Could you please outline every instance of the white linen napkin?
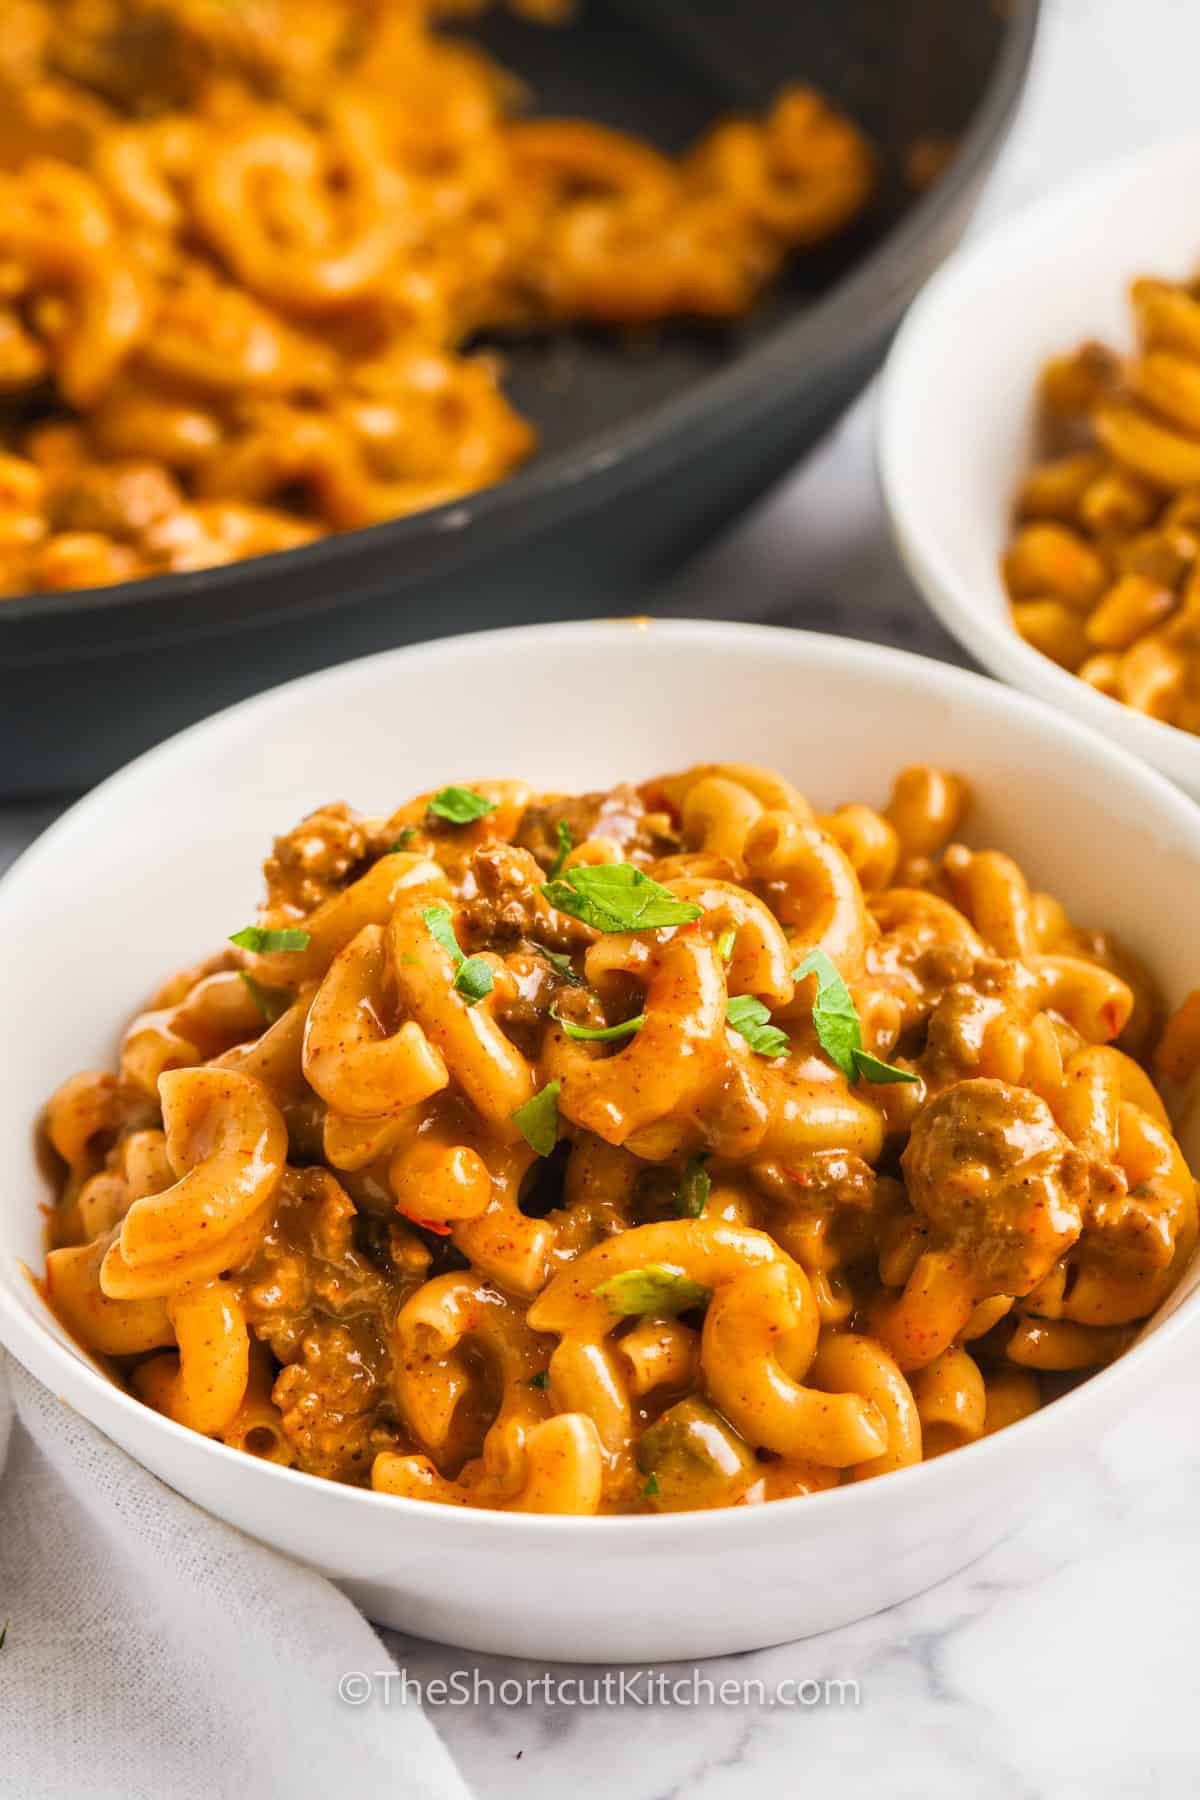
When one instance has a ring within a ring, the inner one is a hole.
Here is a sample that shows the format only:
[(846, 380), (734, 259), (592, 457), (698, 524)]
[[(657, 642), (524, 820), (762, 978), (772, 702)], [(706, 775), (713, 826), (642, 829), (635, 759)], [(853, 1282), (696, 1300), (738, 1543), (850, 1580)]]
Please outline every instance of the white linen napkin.
[(471, 1800), (430, 1722), (414, 1707), (348, 1706), (337, 1697), (343, 1671), (386, 1668), (392, 1660), (365, 1620), (330, 1582), (217, 1520), (159, 1482), (0, 1351), (0, 1629), (8, 1625), (0, 1659), (0, 1793), (24, 1800), (247, 1800), (262, 1794), (312, 1800), (339, 1793), (367, 1800)]

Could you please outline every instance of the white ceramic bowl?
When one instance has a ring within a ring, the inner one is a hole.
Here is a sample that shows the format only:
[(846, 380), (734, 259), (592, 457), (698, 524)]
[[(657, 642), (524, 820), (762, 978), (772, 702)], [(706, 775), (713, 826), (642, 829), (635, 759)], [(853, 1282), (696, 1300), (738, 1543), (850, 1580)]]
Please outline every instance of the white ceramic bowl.
[(970, 837), (1009, 849), (1083, 920), (1107, 924), (1153, 960), (1176, 999), (1200, 974), (1193, 920), (1200, 875), (1200, 812), (1154, 773), (1073, 724), (990, 682), (883, 648), (750, 626), (608, 623), (537, 628), (449, 640), (348, 665), (270, 693), (188, 731), (120, 773), (61, 818), (0, 883), (0, 984), (6, 1014), (0, 1071), (0, 1338), (47, 1385), (170, 1484), (217, 1515), (338, 1578), (372, 1617), (470, 1647), (550, 1658), (661, 1659), (739, 1651), (815, 1632), (897, 1602), (967, 1563), (1013, 1526), (1074, 1446), (1097, 1435), (1156, 1380), (1200, 1311), (1191, 1294), (1120, 1363), (1030, 1420), (976, 1446), (880, 1481), (746, 1511), (584, 1520), (454, 1510), (351, 1490), (260, 1462), (169, 1423), (112, 1385), (59, 1330), (20, 1267), (40, 1264), (43, 1185), (32, 1155), (32, 1122), (46, 1096), (66, 1074), (112, 1056), (119, 1023), (166, 972), (206, 952), (248, 916), (258, 894), (257, 864), (271, 836), (318, 802), (342, 796), (375, 811), (443, 780), (516, 773), (553, 787), (584, 788), (712, 758), (754, 759), (784, 769), (823, 806), (851, 796), (881, 803), (895, 768), (923, 758), (956, 767), (979, 786)]
[(897, 544), (912, 576), (942, 623), (993, 673), (1105, 732), (1200, 797), (1200, 738), (1141, 715), (1090, 688), (1026, 644), (1012, 626), (998, 565), (1009, 531), (1013, 497), (1032, 454), (1035, 383), (1044, 360), (1091, 337), (1125, 348), (1133, 338), (1127, 288), (1136, 275), (1188, 278), (1200, 264), (1200, 221), (1195, 198), (1200, 179), (1200, 134), (1154, 146), (1050, 195), (1019, 216), (950, 258), (911, 309), (893, 347), (883, 380), (879, 445), (880, 474)]

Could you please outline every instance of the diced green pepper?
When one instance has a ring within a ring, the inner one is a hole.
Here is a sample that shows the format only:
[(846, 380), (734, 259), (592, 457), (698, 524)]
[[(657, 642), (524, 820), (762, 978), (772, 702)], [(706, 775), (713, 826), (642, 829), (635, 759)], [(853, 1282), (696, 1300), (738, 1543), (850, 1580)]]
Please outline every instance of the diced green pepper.
[(729, 1504), (754, 1481), (760, 1469), (752, 1452), (730, 1425), (707, 1403), (692, 1396), (667, 1410), (642, 1436), (637, 1447), (637, 1465), (644, 1476), (656, 1478), (658, 1490), (650, 1490), (654, 1505), (662, 1510), (700, 1510)]

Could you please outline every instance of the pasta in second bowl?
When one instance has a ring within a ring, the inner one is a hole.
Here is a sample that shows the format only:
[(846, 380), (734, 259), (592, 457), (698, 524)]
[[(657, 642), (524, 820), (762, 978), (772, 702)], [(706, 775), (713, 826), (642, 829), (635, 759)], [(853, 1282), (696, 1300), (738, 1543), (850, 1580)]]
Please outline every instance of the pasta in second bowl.
[[(155, 1470), (217, 1512), (339, 1576), (375, 1616), (480, 1647), (591, 1657), (693, 1655), (760, 1644), (845, 1621), (938, 1579), (1008, 1528), (1028, 1486), (1135, 1391), (1191, 1311), (1195, 1139), (1188, 1110), (1196, 970), (1185, 910), (1200, 858), (1200, 823), (1168, 787), (1013, 695), (891, 652), (747, 628), (628, 624), (497, 634), (355, 664), (237, 709), (147, 758), (67, 816), (0, 889), (17, 1031), (0, 1127), (30, 1173), (3, 1203), (0, 1324), (15, 1353)], [(361, 795), (374, 813), (329, 803), (278, 840), (267, 862), (268, 906), (214, 959), (167, 983), (113, 1044), (122, 1002), (249, 914), (253, 840), (319, 794)], [(29, 1121), (57, 1085), (46, 1119), (56, 1177), (47, 1309), (18, 1262), (40, 1267), (39, 1184), (28, 1161)], [(154, 867), (99, 851), (117, 821), (134, 847), (154, 830)], [(79, 935), (66, 874), (89, 869), (89, 938)], [(1180, 1312), (1074, 1393), (1062, 1388), (1127, 1349), (1149, 1316)], [(73, 994), (72, 1031), (44, 1015), (50, 987)], [(444, 785), (485, 765), (506, 777)], [(1103, 818), (1077, 800), (1104, 790)]]
[[(1178, 529), (1194, 471), (1148, 460), (1142, 440), (1190, 453), (1175, 394), (1162, 386), (1162, 347), (1181, 348), (1145, 311), (1186, 288), (1200, 265), (1200, 233), (1188, 198), (1200, 169), (1200, 138), (1193, 136), (1154, 147), (1070, 185), (952, 259), (914, 307), (896, 341), (885, 380), (879, 461), (894, 531), (911, 573), (942, 622), (993, 672), (1104, 731), (1199, 795), (1200, 757), (1187, 685), (1192, 679), (1183, 577), (1162, 580), (1162, 539), (1189, 551)], [(1069, 426), (1075, 471), (1084, 476), (1091, 456), (1102, 481), (1081, 500), (1079, 552), (1096, 563), (1096, 593), (1070, 590), (1050, 561), (1077, 542), (1046, 511), (1065, 502), (1048, 494), (1056, 473), (1046, 469), (1027, 479), (1044, 454), (1045, 401), (1059, 420), (1079, 401), (1065, 391), (1091, 381), (1098, 390), (1114, 382), (1113, 407), (1092, 438), (1074, 418)], [(1144, 410), (1141, 394), (1147, 367), (1161, 381)], [(1109, 464), (1101, 441), (1107, 434), (1116, 447)], [(1137, 339), (1152, 352), (1138, 361)]]

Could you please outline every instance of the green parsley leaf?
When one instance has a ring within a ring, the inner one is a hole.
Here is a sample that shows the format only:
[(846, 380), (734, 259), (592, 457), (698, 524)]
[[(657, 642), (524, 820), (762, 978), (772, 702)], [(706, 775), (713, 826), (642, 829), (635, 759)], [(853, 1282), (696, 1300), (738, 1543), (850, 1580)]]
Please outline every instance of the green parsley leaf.
[(639, 931), (683, 924), (699, 918), (703, 909), (693, 903), (683, 902), (632, 864), (575, 865), (566, 870), (561, 880), (547, 882), (540, 890), (553, 907), (602, 932)]
[(310, 941), (310, 933), (301, 929), (293, 928), (273, 929), (250, 925), (230, 936), (229, 941), (237, 946), (253, 952), (263, 954), (300, 951), (306, 948)]
[(272, 1025), (288, 1010), (296, 997), (286, 990), (277, 990), (263, 986), (245, 971), (239, 971), (240, 977), (267, 1023)]
[(720, 934), (716, 943), (716, 948), (719, 956), (725, 964), (729, 964), (732, 959), (737, 935), (735, 928), (730, 927)]
[(548, 872), (548, 879), (554, 881), (561, 873), (567, 856), (575, 844), (570, 828), (562, 818), (557, 821), (556, 830), (558, 852)]
[(856, 1071), (868, 1082), (874, 1084), (915, 1083), (920, 1079), (915, 1072), (905, 1070), (881, 1060), (867, 1052), (860, 1050), (855, 1053)]
[(784, 1031), (770, 1023), (770, 1011), (761, 1000), (751, 995), (738, 995), (728, 999), (726, 1011), (726, 1024), (745, 1038), (751, 1049), (757, 1053), (770, 1058), (778, 1057), (786, 1053), (790, 1046), (790, 1040)]
[(620, 1272), (597, 1285), (592, 1291), (619, 1316), (642, 1315), (674, 1315), (709, 1302), (710, 1290), (681, 1273), (662, 1264), (650, 1263), (640, 1268)]
[(390, 848), (389, 853), (405, 852), (417, 833), (417, 829), (414, 825), (404, 826)]
[(711, 1179), (705, 1167), (706, 1157), (702, 1155), (691, 1158), (685, 1166), (675, 1197), (675, 1212), (679, 1218), (698, 1218), (704, 1213), (711, 1190)]
[(493, 991), (494, 983), (492, 968), (484, 958), (476, 956), (462, 961), (457, 970), (454, 985), (455, 989), (466, 998), (468, 1005), (473, 1005)]
[(645, 1015), (641, 1014), (620, 1023), (602, 1027), (594, 1027), (579, 1025), (563, 1017), (552, 1006), (550, 1015), (563, 1029), (569, 1038), (585, 1041), (613, 1041), (636, 1034), (645, 1023)]
[(441, 947), (447, 951), (457, 967), (466, 959), (456, 939), (449, 907), (439, 903), (424, 909), (422, 915), (423, 921), (430, 934)]
[(477, 821), (496, 810), (496, 805), (472, 790), (452, 785), (439, 790), (428, 803), (428, 811), (438, 818), (455, 825), (464, 825)]
[(813, 950), (793, 972), (793, 980), (798, 982), (812, 975), (816, 975), (817, 987), (812, 1012), (813, 1022), (818, 1041), (828, 1057), (852, 1083), (857, 1079), (856, 1053), (862, 1049), (861, 1025), (851, 994), (842, 976), (830, 958), (821, 950)]
[(544, 1391), (548, 1388), (549, 1378), (549, 1374), (548, 1370), (542, 1370), (528, 1380), (528, 1385), (532, 1388), (540, 1391)]
[(566, 982), (573, 986), (584, 986), (583, 978), (576, 973), (572, 965), (570, 956), (565, 953), (557, 952), (539, 944), (534, 947), (544, 957)]
[(493, 991), (494, 979), (490, 965), (481, 957), (467, 958), (458, 943), (454, 931), (450, 911), (443, 903), (424, 908), (422, 916), (427, 929), (436, 942), (452, 957), (456, 972), (453, 987), (467, 999), (468, 1005), (473, 1005)]
[(816, 977), (817, 989), (812, 1011), (813, 1024), (819, 1042), (826, 1055), (853, 1084), (861, 1077), (875, 1084), (918, 1081), (917, 1076), (880, 1060), (862, 1049), (861, 1023), (848, 987), (832, 960), (822, 951), (814, 949), (792, 973), (796, 983), (811, 975)]
[(642, 1497), (647, 1498), (657, 1496), (660, 1491), (657, 1475), (652, 1472), (647, 1479), (641, 1490)]
[(557, 1142), (558, 1126), (558, 1098), (562, 1083), (556, 1079), (513, 1112), (511, 1118), (527, 1142), (541, 1157), (551, 1156)]

